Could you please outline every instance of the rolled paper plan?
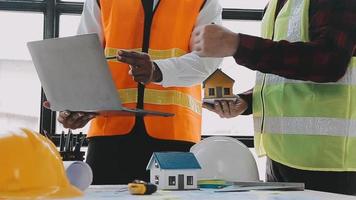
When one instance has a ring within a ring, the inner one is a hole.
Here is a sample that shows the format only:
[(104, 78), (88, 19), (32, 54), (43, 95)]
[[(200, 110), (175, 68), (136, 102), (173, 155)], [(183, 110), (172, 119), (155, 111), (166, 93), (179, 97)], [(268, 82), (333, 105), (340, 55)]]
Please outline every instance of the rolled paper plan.
[(91, 184), (93, 179), (93, 174), (91, 169), (89, 165), (86, 163), (82, 161), (63, 161), (67, 176), (71, 184), (75, 186), (82, 191), (86, 190)]

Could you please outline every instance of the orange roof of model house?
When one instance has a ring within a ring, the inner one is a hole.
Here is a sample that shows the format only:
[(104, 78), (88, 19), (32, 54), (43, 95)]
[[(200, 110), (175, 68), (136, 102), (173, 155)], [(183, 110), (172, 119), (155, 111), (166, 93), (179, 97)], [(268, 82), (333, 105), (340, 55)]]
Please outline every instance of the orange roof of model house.
[(218, 69), (208, 77), (203, 83), (204, 93), (204, 97), (205, 99), (214, 98), (214, 99), (219, 98), (227, 98), (234, 97), (233, 92), (233, 87), (235, 80), (223, 72), (222, 73), (221, 69)]

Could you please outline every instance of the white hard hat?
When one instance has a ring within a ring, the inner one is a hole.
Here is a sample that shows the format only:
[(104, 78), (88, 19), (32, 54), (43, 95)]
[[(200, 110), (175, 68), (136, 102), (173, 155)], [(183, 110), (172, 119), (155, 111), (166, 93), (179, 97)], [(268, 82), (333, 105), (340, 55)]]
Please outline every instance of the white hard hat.
[(259, 176), (258, 171), (255, 159), (249, 149), (244, 144), (237, 140), (233, 138), (229, 137), (209, 137), (194, 145), (190, 150), (194, 154), (201, 165), (202, 169), (198, 174), (198, 180), (209, 179), (222, 179), (228, 181), (259, 181)]

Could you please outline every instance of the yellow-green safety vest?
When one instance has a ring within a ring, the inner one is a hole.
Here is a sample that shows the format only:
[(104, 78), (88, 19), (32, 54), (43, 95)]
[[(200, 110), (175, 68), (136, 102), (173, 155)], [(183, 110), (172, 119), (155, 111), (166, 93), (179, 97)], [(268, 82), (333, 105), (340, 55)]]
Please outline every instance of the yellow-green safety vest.
[[(253, 112), (255, 135), (255, 147), (259, 156), (266, 155), (275, 161), (294, 168), (306, 170), (321, 171), (356, 171), (356, 59), (354, 56), (350, 61), (346, 74), (338, 82), (322, 83), (287, 79), (276, 75), (257, 72), (256, 84), (253, 95)], [(275, 14), (278, 0), (271, 0), (262, 21), (262, 37), (276, 41), (285, 40), (292, 42), (300, 41), (309, 42), (309, 6), (310, 0), (288, 0), (275, 19)]]

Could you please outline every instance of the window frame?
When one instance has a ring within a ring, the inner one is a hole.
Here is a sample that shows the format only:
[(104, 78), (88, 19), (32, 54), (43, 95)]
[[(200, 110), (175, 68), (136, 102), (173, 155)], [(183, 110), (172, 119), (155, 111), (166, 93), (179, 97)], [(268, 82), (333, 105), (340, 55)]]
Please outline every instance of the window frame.
[(157, 169), (159, 169), (159, 164), (155, 159), (154, 161), (154, 167)]
[(154, 184), (159, 185), (159, 175), (155, 175), (154, 177), (155, 179), (154, 180)]
[(229, 88), (224, 88), (224, 95), (231, 95), (231, 89)]
[(194, 176), (187, 176), (187, 183), (185, 183), (189, 186), (195, 185), (194, 184)]
[[(81, 15), (83, 8), (83, 2), (75, 2), (56, 0), (15, 0), (17, 1), (9, 0), (0, 0), (0, 10), (5, 11), (14, 11), (37, 12), (44, 13), (44, 39), (59, 37), (59, 25), (60, 15), (66, 14), (73, 15)], [(57, 147), (59, 144), (60, 134), (56, 132), (56, 112), (46, 109), (42, 106), (41, 106), (40, 117), (40, 124), (39, 131), (40, 133), (50, 135)], [(263, 15), (263, 9), (245, 9), (223, 8), (222, 16), (223, 20), (261, 20)], [(253, 136), (230, 136), (239, 140), (249, 147), (253, 147)], [(41, 99), (40, 106), (46, 100), (46, 96), (41, 88)], [(202, 138), (211, 137), (208, 135), (203, 135)], [(82, 146), (87, 146), (86, 140)]]
[(168, 176), (168, 186), (176, 186), (176, 176)]
[(215, 88), (208, 88), (209, 97), (210, 96), (215, 96)]

